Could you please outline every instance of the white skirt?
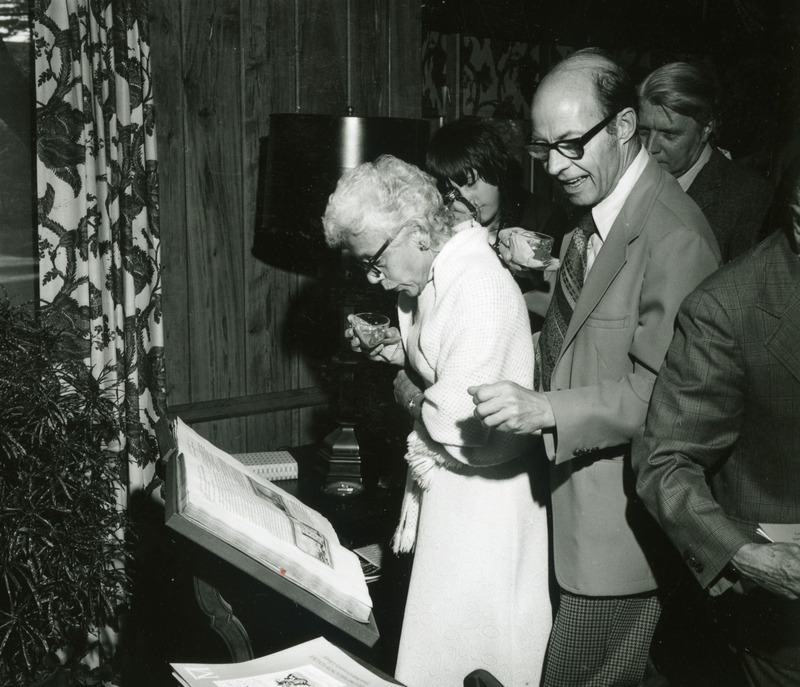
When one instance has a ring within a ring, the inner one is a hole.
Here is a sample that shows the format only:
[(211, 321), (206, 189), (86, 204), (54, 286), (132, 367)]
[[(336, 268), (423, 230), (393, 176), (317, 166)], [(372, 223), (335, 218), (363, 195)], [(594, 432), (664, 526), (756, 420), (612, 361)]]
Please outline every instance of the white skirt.
[(525, 467), (528, 461), (518, 460), (502, 466), (471, 470), (468, 475), (441, 469), (423, 495), (415, 551), (397, 661), (396, 678), (409, 687), (462, 687), (465, 675), (480, 667), (489, 671), (507, 687), (537, 687), (552, 621), (548, 581), (548, 550), (546, 507), (532, 498), (531, 478)]

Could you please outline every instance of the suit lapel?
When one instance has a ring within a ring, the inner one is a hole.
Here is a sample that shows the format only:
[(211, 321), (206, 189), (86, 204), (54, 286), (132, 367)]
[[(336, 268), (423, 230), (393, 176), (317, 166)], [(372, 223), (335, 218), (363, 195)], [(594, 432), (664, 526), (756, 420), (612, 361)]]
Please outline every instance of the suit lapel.
[[(663, 181), (663, 173), (655, 161), (650, 159), (623, 206), (608, 235), (585, 281), (565, 335), (561, 350), (561, 356), (567, 349), (577, 333), (594, 310), (627, 260), (629, 246), (640, 234)], [(554, 369), (559, 364), (557, 360)]]
[(718, 156), (723, 156), (717, 150), (712, 148), (712, 153), (710, 159), (699, 173), (689, 188), (687, 193), (705, 213), (707, 208), (713, 204), (721, 184), (720, 163)]

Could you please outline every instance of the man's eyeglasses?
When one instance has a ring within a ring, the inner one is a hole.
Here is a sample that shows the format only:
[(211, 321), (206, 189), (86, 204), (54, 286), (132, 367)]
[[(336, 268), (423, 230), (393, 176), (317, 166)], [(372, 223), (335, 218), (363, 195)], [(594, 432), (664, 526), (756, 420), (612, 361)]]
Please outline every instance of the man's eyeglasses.
[(581, 136), (574, 139), (570, 139), (549, 143), (542, 141), (533, 141), (525, 146), (526, 150), (535, 160), (546, 161), (549, 157), (551, 150), (557, 150), (560, 154), (569, 159), (578, 160), (584, 156), (584, 146), (615, 118), (618, 113), (615, 112), (604, 119)]
[(358, 263), (364, 270), (367, 274), (377, 278), (381, 277), (383, 273), (380, 268), (376, 266), (377, 262), (388, 247), (397, 237), (401, 233), (402, 229), (393, 236), (389, 237), (373, 255), (368, 259), (364, 261), (359, 261)]

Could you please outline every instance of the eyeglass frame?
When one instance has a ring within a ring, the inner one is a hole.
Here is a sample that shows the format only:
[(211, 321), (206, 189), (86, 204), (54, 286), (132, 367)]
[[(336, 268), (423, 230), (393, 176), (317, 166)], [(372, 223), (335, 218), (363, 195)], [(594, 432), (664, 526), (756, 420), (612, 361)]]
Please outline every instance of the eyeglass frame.
[[(585, 146), (590, 141), (619, 114), (619, 111), (613, 113), (605, 118), (586, 132), (581, 136), (576, 138), (561, 140), (553, 143), (549, 143), (542, 141), (533, 141), (525, 146), (526, 151), (532, 158), (541, 161), (549, 159), (550, 151), (555, 150), (567, 159), (574, 160), (578, 160), (582, 159), (585, 153)], [(574, 156), (566, 153), (562, 148), (563, 145), (576, 146), (580, 147), (580, 154)], [(535, 146), (548, 150), (547, 154), (540, 157), (536, 156), (531, 149)]]
[(474, 220), (480, 222), (478, 209), (462, 195), (458, 188), (447, 182), (445, 190), (441, 191), (442, 198), (445, 206), (450, 207), (457, 201), (463, 204)]
[[(364, 270), (366, 274), (370, 274), (376, 278), (379, 278), (385, 274), (376, 264), (385, 251), (402, 232), (405, 227), (403, 227), (394, 235), (389, 237), (370, 258), (364, 261), (358, 261), (359, 266)], [(464, 198), (460, 191), (448, 183), (448, 187), (447, 191), (441, 194), (445, 205), (450, 205), (456, 200), (462, 202), (468, 209), (475, 219), (477, 219), (478, 211), (471, 203)]]
[(358, 261), (360, 266), (362, 267), (367, 274), (371, 274), (375, 277), (378, 278), (384, 275), (384, 272), (375, 264), (380, 258), (386, 250), (392, 243), (402, 232), (404, 227), (403, 227), (394, 235), (389, 237), (371, 257), (364, 261)]

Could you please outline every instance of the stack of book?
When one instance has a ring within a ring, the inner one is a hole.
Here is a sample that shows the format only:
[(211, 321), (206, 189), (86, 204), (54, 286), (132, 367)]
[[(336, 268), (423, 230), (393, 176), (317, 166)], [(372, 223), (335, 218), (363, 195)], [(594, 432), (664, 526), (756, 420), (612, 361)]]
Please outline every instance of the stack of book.
[(297, 479), (299, 474), (297, 463), (289, 451), (279, 451), (257, 452), (232, 454), (237, 460), (261, 477), (273, 481)]

